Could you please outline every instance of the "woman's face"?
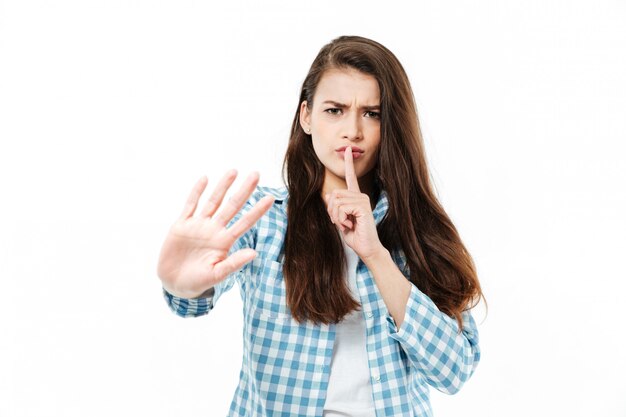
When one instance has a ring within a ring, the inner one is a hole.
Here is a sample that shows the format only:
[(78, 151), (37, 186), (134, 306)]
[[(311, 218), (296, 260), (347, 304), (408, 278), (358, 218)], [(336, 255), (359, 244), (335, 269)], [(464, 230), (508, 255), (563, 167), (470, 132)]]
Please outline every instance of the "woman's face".
[(318, 84), (311, 109), (305, 100), (301, 103), (300, 114), (300, 123), (305, 132), (310, 132), (313, 147), (317, 156), (325, 167), (325, 176), (323, 193), (346, 188), (344, 155), (342, 147), (352, 146), (355, 171), (361, 190), (370, 189), (373, 175), (364, 175), (372, 172), (376, 164), (380, 139), (380, 94), (377, 80), (372, 76), (354, 69), (330, 69), (325, 72)]

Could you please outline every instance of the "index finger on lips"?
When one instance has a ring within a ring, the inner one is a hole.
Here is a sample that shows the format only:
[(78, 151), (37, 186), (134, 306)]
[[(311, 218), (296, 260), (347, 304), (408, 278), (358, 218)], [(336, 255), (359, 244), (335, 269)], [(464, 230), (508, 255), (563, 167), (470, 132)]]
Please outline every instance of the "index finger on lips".
[(353, 160), (352, 151), (352, 147), (346, 147), (344, 152), (345, 170), (345, 178), (348, 190), (355, 191), (359, 191), (358, 180), (355, 171)]

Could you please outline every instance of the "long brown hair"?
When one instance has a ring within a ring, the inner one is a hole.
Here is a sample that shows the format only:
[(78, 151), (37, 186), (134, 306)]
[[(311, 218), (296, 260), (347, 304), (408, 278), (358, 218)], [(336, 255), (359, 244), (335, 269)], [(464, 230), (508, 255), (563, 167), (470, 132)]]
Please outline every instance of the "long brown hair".
[(323, 47), (313, 62), (303, 83), (283, 165), (283, 175), (289, 194), (287, 205), (288, 222), (285, 240), (283, 272), (287, 302), (293, 317), (299, 321), (310, 320), (316, 323), (337, 323), (348, 313), (359, 308), (360, 303), (352, 297), (344, 277), (345, 257), (341, 239), (335, 226), (330, 220), (321, 196), (325, 168), (316, 156), (310, 138), (300, 126), (300, 103), (305, 100), (311, 109), (317, 85), (326, 70), (353, 68), (376, 78), (380, 89), (381, 142), (375, 172), (376, 196), (383, 188), (388, 195), (389, 209), (377, 228), (380, 241), (389, 251), (402, 250), (406, 257), (408, 271), (403, 271), (422, 292), (429, 296), (441, 311), (456, 319), (462, 329), (461, 312), (475, 306), (483, 296), (473, 260), (463, 244), (456, 229), (433, 192), (413, 94), (407, 75), (397, 58), (384, 46), (372, 40), (357, 36), (340, 36)]

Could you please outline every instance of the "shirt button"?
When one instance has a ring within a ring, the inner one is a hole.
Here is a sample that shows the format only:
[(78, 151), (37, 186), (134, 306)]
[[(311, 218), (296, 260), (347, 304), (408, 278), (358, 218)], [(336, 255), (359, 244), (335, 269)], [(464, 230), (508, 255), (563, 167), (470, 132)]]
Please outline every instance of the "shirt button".
[(367, 313), (367, 317), (370, 318), (374, 317), (373, 316), (373, 314), (371, 311)]
[(373, 377), (375, 381), (379, 382), (380, 380), (381, 379), (379, 374), (377, 373), (373, 373)]

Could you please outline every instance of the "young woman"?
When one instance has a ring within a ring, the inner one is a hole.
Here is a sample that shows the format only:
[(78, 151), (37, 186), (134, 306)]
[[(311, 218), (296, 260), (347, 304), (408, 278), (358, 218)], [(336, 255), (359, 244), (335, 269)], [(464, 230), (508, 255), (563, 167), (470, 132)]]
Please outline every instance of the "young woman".
[(358, 36), (341, 36), (321, 49), (303, 83), (283, 167), (287, 187), (277, 188), (258, 186), (259, 175), (253, 172), (227, 202), (222, 202), (237, 173), (233, 170), (225, 174), (199, 213), (195, 212), (208, 180), (203, 176), (195, 186), (179, 219), (174, 223), (162, 247), (158, 269), (165, 297), (174, 313), (184, 317), (206, 315), (224, 292), (239, 283), (244, 309), (244, 354), (239, 383), (230, 408), (230, 416), (431, 416), (429, 385), (452, 395), (471, 377), (480, 359), (477, 328), (470, 311), (482, 296), (474, 263), (432, 189), (411, 86), (402, 65), (388, 49), (374, 41)]

